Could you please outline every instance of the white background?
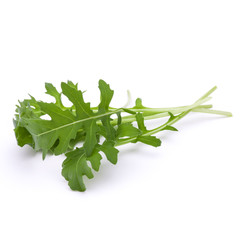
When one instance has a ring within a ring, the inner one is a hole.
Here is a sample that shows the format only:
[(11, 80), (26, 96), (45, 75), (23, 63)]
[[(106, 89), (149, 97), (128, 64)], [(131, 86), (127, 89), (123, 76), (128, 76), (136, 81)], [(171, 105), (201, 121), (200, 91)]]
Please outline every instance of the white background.
[[(160, 239), (164, 240), (173, 239), (219, 239), (240, 239), (240, 182), (239, 131), (240, 115), (239, 111), (240, 96), (239, 92), (240, 68), (240, 2), (231, 0), (171, 1), (104, 1), (43, 1), (21, 1), (1, 0), (0, 5), (0, 73), (1, 85), (0, 104), (1, 108), (0, 165), (0, 238), (6, 240), (27, 239)], [(100, 78), (108, 82), (115, 91), (114, 104), (119, 107), (127, 101), (126, 90), (131, 90), (132, 98), (141, 97), (146, 106), (159, 107), (178, 106), (192, 103), (214, 85), (219, 86), (211, 101), (216, 109), (231, 111), (235, 117), (229, 118), (192, 113), (176, 125), (180, 132), (164, 132), (158, 135), (162, 140), (162, 146), (158, 148), (136, 144), (120, 148), (119, 161), (116, 167), (104, 160), (100, 170), (92, 180), (86, 180), (87, 191), (83, 193), (71, 191), (61, 174), (61, 166), (64, 156), (48, 157), (43, 162), (39, 153), (35, 154), (29, 147), (21, 148), (17, 146), (13, 130), (12, 120), (18, 99), (23, 100), (29, 92), (38, 99), (45, 99), (44, 82), (52, 82), (59, 88), (61, 81), (71, 80), (79, 83), (80, 89), (87, 90), (86, 99), (97, 105), (99, 97), (97, 83)]]

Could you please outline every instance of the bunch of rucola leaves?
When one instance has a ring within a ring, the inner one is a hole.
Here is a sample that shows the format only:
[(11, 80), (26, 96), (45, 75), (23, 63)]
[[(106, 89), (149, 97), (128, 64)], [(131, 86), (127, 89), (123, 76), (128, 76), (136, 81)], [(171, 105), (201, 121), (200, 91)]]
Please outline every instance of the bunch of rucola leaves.
[[(113, 164), (117, 164), (119, 150), (116, 147), (126, 144), (139, 142), (156, 147), (161, 145), (161, 140), (154, 135), (162, 130), (178, 131), (172, 125), (184, 117), (190, 112), (199, 112), (217, 114), (231, 117), (231, 113), (222, 111), (212, 110), (212, 105), (203, 105), (210, 99), (210, 95), (217, 87), (213, 88), (191, 105), (171, 108), (151, 108), (143, 106), (140, 98), (136, 99), (135, 105), (131, 107), (112, 108), (110, 105), (114, 92), (105, 81), (99, 79), (100, 101), (98, 107), (91, 107), (90, 103), (86, 103), (83, 98), (84, 92), (78, 89), (78, 85), (70, 81), (61, 83), (61, 93), (50, 83), (45, 83), (46, 93), (52, 96), (56, 101), (49, 103), (37, 100), (32, 96), (28, 99), (19, 102), (17, 106), (14, 122), (16, 139), (19, 146), (29, 145), (36, 151), (42, 151), (43, 160), (48, 152), (56, 155), (65, 154), (66, 158), (62, 165), (62, 174), (67, 181), (72, 190), (85, 191), (86, 189), (83, 179), (84, 174), (88, 179), (93, 178), (93, 170), (98, 172), (103, 154)], [(146, 129), (145, 120), (167, 117), (165, 123), (153, 129)], [(64, 106), (62, 102), (62, 95), (66, 96), (72, 104), (71, 108)], [(51, 119), (49, 120), (43, 117), (47, 115)]]

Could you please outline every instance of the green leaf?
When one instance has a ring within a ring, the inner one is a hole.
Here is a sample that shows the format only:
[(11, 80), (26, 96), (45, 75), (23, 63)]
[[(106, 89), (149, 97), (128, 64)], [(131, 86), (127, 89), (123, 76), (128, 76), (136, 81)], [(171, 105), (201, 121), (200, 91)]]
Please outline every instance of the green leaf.
[[(64, 110), (55, 104), (53, 103), (37, 102), (42, 112), (43, 112), (51, 117), (51, 120), (46, 120), (42, 119), (35, 115), (32, 109), (26, 106), (25, 107), (20, 114), (21, 122), (25, 127), (27, 131), (31, 134), (35, 144), (34, 145), (36, 151), (41, 150), (43, 151), (43, 159), (49, 150), (53, 151), (53, 153), (57, 155), (66, 152), (70, 145), (70, 142), (75, 139), (79, 130), (82, 130), (86, 132), (84, 147), (87, 156), (91, 155), (98, 141), (98, 127), (96, 123), (97, 119), (96, 115), (90, 108), (90, 104), (84, 102), (82, 92), (77, 90), (65, 83), (62, 83), (62, 87), (63, 93), (74, 105), (76, 109), (76, 113), (74, 113), (68, 109)], [(54, 143), (58, 142), (58, 144)]]
[(138, 109), (142, 109), (147, 108), (142, 105), (142, 99), (141, 98), (137, 98), (135, 102), (135, 106), (132, 108)]
[(99, 113), (104, 113), (108, 111), (109, 110), (109, 106), (113, 96), (114, 92), (115, 91), (111, 90), (109, 84), (108, 84), (104, 81), (100, 79), (99, 82), (99, 89), (101, 94), (100, 97), (100, 101), (101, 99), (99, 106), (98, 104), (98, 109)]
[(68, 182), (68, 184), (72, 190), (85, 191), (86, 189), (85, 185), (83, 181), (83, 177), (84, 175), (88, 177), (89, 179), (93, 178), (93, 174), (91, 168), (88, 166), (86, 157), (85, 152), (83, 148), (76, 148), (75, 150), (67, 153), (66, 156), (67, 157), (64, 161), (62, 165), (63, 169), (62, 170), (62, 174), (64, 177)]
[(112, 141), (105, 141), (103, 144), (98, 146), (98, 149), (102, 151), (105, 155), (108, 160), (113, 164), (116, 164), (117, 163), (117, 159), (118, 153), (119, 152), (114, 146), (114, 142)]
[(142, 142), (142, 143), (156, 147), (160, 146), (161, 144), (161, 140), (157, 138), (154, 136), (139, 136), (137, 139), (137, 141)]
[(138, 127), (142, 132), (146, 132), (147, 130), (144, 123), (144, 118), (142, 114), (143, 113), (138, 113), (135, 115), (138, 126)]
[(97, 136), (96, 136), (98, 129), (96, 122), (96, 119), (91, 119), (91, 117), (94, 117), (95, 115), (91, 109), (90, 107), (90, 103), (85, 103), (83, 99), (83, 95), (81, 91), (79, 89), (79, 91), (65, 83), (61, 83), (63, 94), (67, 96), (69, 100), (73, 103), (76, 109), (76, 116), (78, 120), (83, 119), (90, 118), (89, 120), (83, 123), (82, 127), (86, 132), (86, 136), (85, 140), (84, 145), (83, 145), (86, 152), (86, 156), (90, 156), (92, 153), (98, 141), (97, 140)]
[(63, 106), (61, 99), (61, 95), (53, 85), (54, 84), (49, 83), (45, 83), (46, 93), (49, 94), (49, 95), (54, 97), (56, 101), (56, 105), (60, 107), (64, 107)]
[(29, 144), (27, 145), (33, 146), (34, 143), (31, 135), (27, 130), (26, 128), (18, 126), (14, 129), (16, 138), (17, 140), (18, 145), (22, 147), (23, 146), (26, 144)]
[(125, 137), (133, 137), (137, 136), (141, 134), (141, 131), (137, 128), (136, 128), (130, 123), (122, 123), (122, 124), (118, 126), (117, 132), (117, 136), (118, 138)]
[(67, 180), (69, 185), (72, 190), (85, 191), (86, 189), (83, 179), (84, 175), (88, 177), (89, 179), (93, 178), (93, 174), (91, 168), (87, 162), (88, 160), (91, 164), (93, 170), (98, 171), (99, 169), (102, 157), (99, 152), (100, 150), (105, 154), (107, 158), (111, 163), (116, 164), (117, 160), (118, 150), (114, 147), (114, 143), (110, 141), (105, 141), (102, 145), (98, 145), (94, 150), (91, 156), (87, 157), (84, 148), (77, 148), (74, 150), (67, 153), (66, 156), (67, 157), (64, 161), (62, 165), (62, 173), (63, 177)]
[(37, 118), (43, 115), (44, 114), (41, 110), (37, 101), (31, 96), (30, 95), (31, 99), (25, 99), (25, 100), (21, 102), (19, 100), (19, 105), (17, 105), (16, 112), (17, 113), (15, 116), (19, 124), (20, 122), (21, 124), (21, 119), (22, 117), (31, 118)]
[[(109, 110), (109, 106), (113, 96), (114, 92), (115, 91), (111, 90), (109, 84), (102, 80), (99, 80), (99, 89), (101, 94), (100, 97), (100, 103), (98, 106), (98, 114), (103, 114), (108, 112)], [(108, 140), (114, 140), (116, 137), (116, 131), (112, 125), (110, 115), (109, 115), (101, 118), (101, 123), (102, 121), (103, 128), (101, 128), (102, 135)]]
[(91, 156), (92, 153), (95, 147), (98, 142), (98, 137), (97, 135), (98, 127), (95, 120), (92, 120), (85, 123), (84, 123), (83, 127), (86, 132), (85, 142), (84, 142), (83, 146), (85, 150), (86, 154), (86, 156)]
[(68, 80), (67, 82), (67, 86), (68, 85), (76, 90), (78, 90), (78, 84), (76, 83), (75, 85), (72, 81)]
[(78, 119), (82, 119), (90, 117), (94, 115), (94, 114), (90, 107), (90, 103), (85, 103), (83, 98), (83, 94), (82, 91), (79, 90), (79, 91), (74, 88), (63, 82), (61, 84), (63, 94), (71, 101), (76, 108), (76, 115)]
[(43, 115), (43, 114), (36, 100), (31, 96), (30, 95), (31, 99), (27, 99), (21, 102), (19, 100), (19, 106), (18, 104), (16, 109), (15, 120), (14, 118), (13, 121), (15, 128), (14, 130), (18, 145), (22, 147), (23, 146), (27, 144), (31, 146), (32, 147), (34, 147), (34, 141), (31, 134), (29, 132), (26, 128), (25, 123), (22, 119), (23, 118), (31, 118), (36, 119)]
[(69, 149), (72, 150), (73, 150), (76, 145), (77, 144), (81, 142), (84, 142), (86, 134), (83, 130), (79, 130), (81, 131), (78, 131), (75, 138), (70, 140), (69, 145)]
[(102, 158), (103, 157), (99, 154), (98, 150), (99, 151), (97, 148), (93, 151), (92, 155), (87, 158), (87, 161), (88, 159), (91, 163), (92, 168), (96, 171), (98, 171), (100, 167), (101, 162), (100, 162)]
[(43, 159), (45, 156), (49, 149), (51, 149), (55, 142), (58, 140), (59, 142), (55, 149), (53, 150), (54, 154), (58, 155), (67, 151), (69, 144), (70, 140), (75, 138), (78, 130), (82, 127), (82, 123), (76, 121), (76, 117), (68, 110), (63, 110), (54, 104), (50, 103), (39, 102), (39, 105), (43, 111), (51, 117), (51, 120), (46, 120), (38, 118), (27, 118), (22, 120), (26, 123), (26, 128), (31, 134), (35, 143), (35, 150), (43, 150)]

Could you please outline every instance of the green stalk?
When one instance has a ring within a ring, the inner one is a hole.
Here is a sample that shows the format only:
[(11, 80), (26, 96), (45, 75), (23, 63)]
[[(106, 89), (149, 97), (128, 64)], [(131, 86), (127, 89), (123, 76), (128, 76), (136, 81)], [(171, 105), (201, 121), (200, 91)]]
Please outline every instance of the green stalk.
[[(149, 115), (144, 117), (145, 120), (150, 119), (154, 119), (169, 116), (169, 112), (173, 114), (175, 114), (179, 113), (179, 115), (175, 117), (171, 120), (158, 127), (151, 130), (149, 130), (145, 133), (141, 135), (143, 136), (150, 136), (159, 132), (163, 130), (166, 126), (170, 126), (172, 125), (184, 117), (189, 113), (192, 111), (195, 112), (209, 113), (214, 114), (226, 116), (228, 116), (229, 117), (233, 115), (229, 112), (216, 110), (208, 109), (212, 107), (212, 105), (200, 105), (203, 103), (209, 100), (209, 95), (216, 90), (217, 87), (215, 86), (206, 93), (201, 97), (193, 104), (188, 106), (175, 108), (170, 108), (173, 110), (171, 111), (165, 112), (161, 112), (156, 114)], [(122, 140), (115, 145), (118, 146), (126, 144), (134, 141), (138, 138), (136, 137), (130, 137), (132, 138), (127, 138)], [(136, 121), (136, 119), (131, 118), (125, 119), (126, 122), (131, 121)], [(183, 109), (185, 110), (180, 113), (178, 112), (181, 110)], [(152, 114), (155, 111), (151, 111)]]
[(192, 112), (207, 113), (220, 115), (228, 117), (232, 117), (232, 113), (230, 112), (225, 111), (217, 110), (208, 109), (199, 107), (200, 108), (192, 109)]
[[(206, 113), (210, 114), (214, 114), (223, 116), (230, 117), (232, 116), (232, 114), (231, 112), (216, 110), (208, 109), (212, 107), (212, 105), (200, 105), (202, 106), (191, 109), (191, 112)], [(150, 120), (157, 119), (170, 116), (168, 112), (161, 112), (163, 113), (151, 114), (153, 115), (144, 116), (144, 120)], [(132, 122), (136, 121), (136, 117), (131, 115), (129, 116), (122, 117), (122, 122), (128, 123), (126, 122)], [(172, 111), (171, 113), (175, 115), (175, 114), (179, 114), (182, 112), (176, 111)], [(112, 122), (113, 125), (116, 125), (117, 123), (117, 119), (113, 119)]]

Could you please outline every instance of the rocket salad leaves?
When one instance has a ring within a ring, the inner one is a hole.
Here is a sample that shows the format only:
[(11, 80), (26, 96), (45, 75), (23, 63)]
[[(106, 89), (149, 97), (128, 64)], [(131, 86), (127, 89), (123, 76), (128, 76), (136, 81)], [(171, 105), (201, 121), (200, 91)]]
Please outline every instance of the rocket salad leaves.
[[(29, 99), (20, 102), (17, 106), (14, 121), (16, 139), (19, 146), (29, 145), (36, 151), (42, 151), (43, 160), (49, 152), (55, 155), (65, 154), (66, 158), (62, 165), (62, 175), (67, 180), (69, 185), (72, 190), (85, 191), (86, 189), (83, 179), (84, 174), (88, 179), (93, 178), (93, 170), (97, 172), (100, 168), (102, 156), (105, 155), (106, 159), (113, 164), (117, 163), (119, 150), (116, 147), (129, 143), (134, 143), (139, 142), (156, 147), (161, 145), (161, 140), (154, 135), (162, 130), (178, 131), (172, 125), (182, 118), (190, 112), (201, 112), (217, 114), (231, 117), (231, 113), (222, 111), (212, 110), (212, 105), (204, 105), (204, 103), (210, 99), (209, 95), (217, 88), (213, 88), (191, 105), (172, 108), (150, 108), (143, 106), (140, 98), (136, 99), (135, 106), (128, 108), (124, 107), (120, 108), (116, 108), (110, 107), (114, 92), (105, 81), (99, 79), (100, 101), (98, 107), (91, 107), (90, 103), (86, 103), (83, 98), (84, 92), (78, 89), (78, 85), (74, 84), (70, 81), (61, 83), (61, 92), (58, 92), (56, 88), (50, 83), (45, 83), (46, 93), (54, 97), (55, 101), (50, 103), (36, 100), (32, 95)], [(158, 127), (148, 130), (144, 121), (163, 117), (167, 117), (166, 122)], [(66, 96), (73, 105), (67, 108), (62, 102), (62, 95)], [(80, 143), (82, 143), (80, 147), (75, 146)], [(48, 116), (49, 120), (43, 117)]]

